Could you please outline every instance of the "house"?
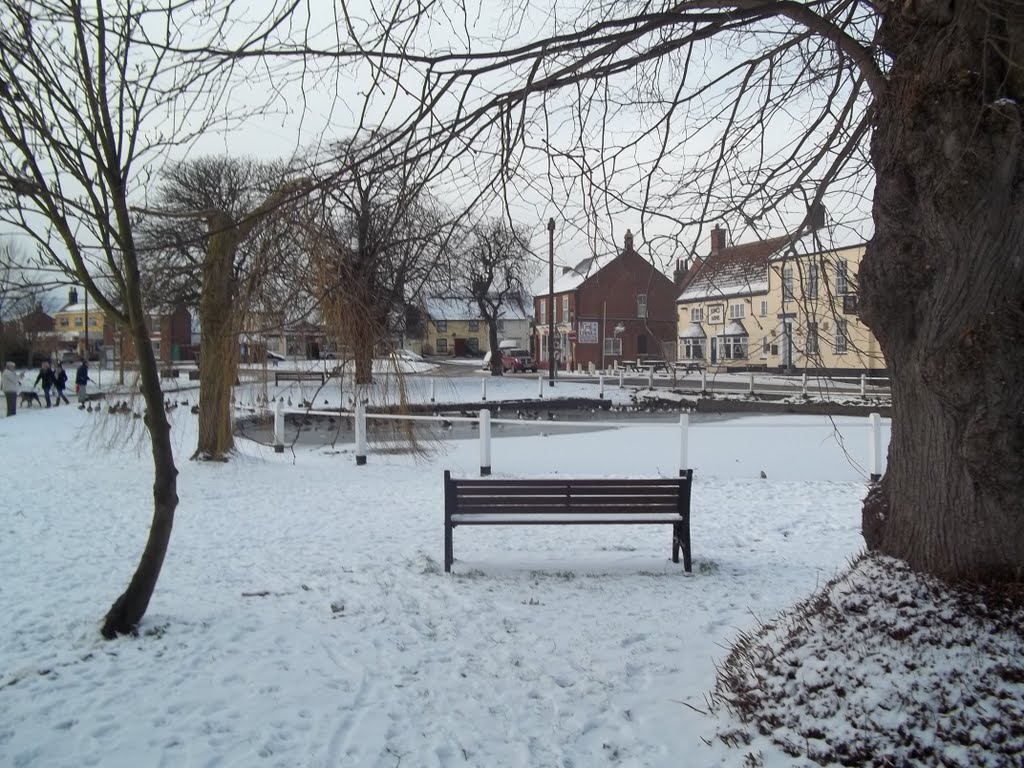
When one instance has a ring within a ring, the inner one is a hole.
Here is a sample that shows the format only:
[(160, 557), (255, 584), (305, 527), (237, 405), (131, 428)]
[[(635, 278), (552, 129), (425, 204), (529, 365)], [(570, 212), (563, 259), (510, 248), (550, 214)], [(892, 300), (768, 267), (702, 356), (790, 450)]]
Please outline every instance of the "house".
[(563, 267), (554, 279), (553, 297), (546, 278), (535, 283), (535, 343), (536, 357), (541, 367), (547, 368), (549, 359), (548, 343), (550, 322), (549, 310), (553, 312), (557, 366), (609, 368), (619, 361), (643, 358), (673, 358), (675, 353), (677, 285), (671, 279), (635, 251), (633, 233), (627, 230), (622, 251), (588, 258), (573, 267)]
[(728, 246), (725, 230), (717, 226), (711, 233), (710, 254), (704, 259), (678, 298), (679, 359), (702, 360), (715, 370), (773, 369), (835, 375), (884, 372), (885, 366), (877, 341), (857, 315), (856, 275), (865, 247), (860, 245), (801, 254), (789, 236)]
[[(458, 356), (481, 355), (489, 349), (489, 323), (480, 317), (480, 313), (472, 300), (464, 297), (429, 297), (424, 302), (424, 311), (428, 319), (422, 326), (423, 335), (421, 348), (422, 354), (453, 355)], [(529, 342), (530, 322), (525, 313), (515, 306), (502, 306), (498, 320), (498, 340), (516, 340), (525, 346)]]
[[(162, 364), (195, 359), (194, 348), (192, 341), (192, 315), (182, 304), (170, 311), (148, 313), (145, 318), (157, 363)], [(104, 326), (103, 343), (112, 354), (111, 360), (135, 361), (136, 357), (134, 344), (129, 333), (114, 323), (108, 323)]]
[(108, 325), (104, 312), (94, 305), (90, 307), (87, 294), (83, 302), (79, 301), (77, 289), (72, 287), (69, 291), (68, 303), (53, 315), (60, 350), (82, 356), (88, 349), (90, 359), (96, 358), (103, 344), (104, 332)]
[(57, 336), (54, 331), (55, 323), (52, 316), (43, 311), (42, 304), (37, 303), (31, 311), (4, 322), (0, 321), (0, 348), (3, 352), (4, 359), (12, 360), (23, 366), (37, 365), (44, 360), (51, 358), (56, 351)]

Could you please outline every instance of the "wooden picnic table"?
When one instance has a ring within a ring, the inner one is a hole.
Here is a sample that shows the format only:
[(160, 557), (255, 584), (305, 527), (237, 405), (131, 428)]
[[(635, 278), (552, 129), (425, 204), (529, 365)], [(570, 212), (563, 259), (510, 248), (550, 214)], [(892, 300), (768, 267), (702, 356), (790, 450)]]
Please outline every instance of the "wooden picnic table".
[(665, 373), (669, 373), (669, 366), (666, 360), (659, 359), (639, 360), (636, 369), (637, 370), (643, 372), (651, 372), (664, 371)]

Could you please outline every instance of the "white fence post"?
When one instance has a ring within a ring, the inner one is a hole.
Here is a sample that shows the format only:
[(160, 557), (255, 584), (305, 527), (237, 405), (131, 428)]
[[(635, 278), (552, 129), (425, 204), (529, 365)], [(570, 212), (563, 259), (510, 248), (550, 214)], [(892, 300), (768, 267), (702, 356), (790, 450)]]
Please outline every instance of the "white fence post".
[(481, 397), (484, 402), (487, 400), (487, 377), (481, 379)]
[(681, 413), (679, 423), (680, 431), (680, 457), (679, 464), (680, 470), (685, 472), (688, 468), (688, 437), (689, 417), (689, 413)]
[(538, 397), (543, 400), (543, 393), (544, 389), (543, 384), (543, 374), (538, 373)]
[(604, 376), (603, 372), (598, 376), (599, 380), (599, 399), (604, 399)]
[(431, 403), (435, 402), (436, 391), (435, 388), (435, 381), (432, 377), (430, 380), (430, 401)]
[(358, 400), (355, 407), (355, 435), (356, 457), (356, 465), (366, 465), (367, 455), (366, 408), (362, 400)]
[(654, 376), (653, 369), (648, 372), (648, 387), (653, 390), (654, 387)]
[(749, 394), (754, 396), (755, 392), (755, 376), (754, 372), (749, 372)]
[(702, 368), (700, 372), (701, 382), (701, 395), (707, 395), (707, 374), (706, 369)]
[(491, 414), (489, 409), (482, 409), (479, 414), (480, 418), (479, 422), (480, 442), (480, 476), (489, 476), (491, 473)]
[(863, 372), (860, 376), (860, 394), (862, 397), (866, 396), (866, 377)]
[(623, 388), (624, 382), (624, 369), (619, 367), (618, 371), (619, 385), (619, 389)]
[(283, 400), (277, 399), (274, 403), (274, 447), (276, 453), (284, 453), (284, 423)]
[(876, 482), (880, 480), (881, 476), (881, 426), (880, 422), (881, 418), (879, 413), (870, 413), (869, 418), (870, 433), (869, 440), (869, 466), (870, 478), (872, 482)]
[(807, 375), (806, 370), (802, 375), (802, 390), (801, 394), (805, 396), (807, 395)]

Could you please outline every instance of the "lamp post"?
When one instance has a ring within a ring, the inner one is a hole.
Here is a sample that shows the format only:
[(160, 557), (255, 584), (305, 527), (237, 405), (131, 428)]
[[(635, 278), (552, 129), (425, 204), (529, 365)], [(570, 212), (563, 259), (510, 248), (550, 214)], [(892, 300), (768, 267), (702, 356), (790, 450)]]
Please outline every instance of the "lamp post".
[(549, 296), (548, 307), (549, 315), (548, 352), (549, 374), (549, 386), (554, 388), (556, 373), (555, 367), (554, 318), (554, 275), (553, 252), (553, 239), (555, 227), (555, 222), (552, 216), (549, 220), (547, 227), (549, 234)]

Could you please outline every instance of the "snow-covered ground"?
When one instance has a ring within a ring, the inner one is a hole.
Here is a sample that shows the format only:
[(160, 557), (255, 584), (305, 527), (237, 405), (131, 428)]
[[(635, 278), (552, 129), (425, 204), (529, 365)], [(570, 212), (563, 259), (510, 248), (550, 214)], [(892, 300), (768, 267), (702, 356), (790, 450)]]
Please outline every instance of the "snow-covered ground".
[[(184, 406), (171, 411), (178, 460), (180, 504), (167, 560), (139, 637), (102, 642), (98, 620), (127, 583), (141, 553), (151, 513), (151, 466), (139, 419), (62, 407), (0, 419), (0, 462), (3, 478), (0, 596), (6, 611), (0, 639), (0, 765), (35, 766), (622, 766), (737, 765), (742, 756), (713, 738), (722, 724), (707, 712), (706, 696), (731, 641), (827, 583), (860, 548), (860, 501), (864, 494), (865, 420), (812, 417), (746, 417), (693, 424), (688, 451), (694, 470), (692, 576), (670, 562), (670, 537), (664, 528), (562, 527), (457, 529), (455, 574), (442, 573), (442, 469), (473, 476), (479, 468), (479, 448), (471, 439), (434, 445), (429, 456), (374, 455), (359, 468), (348, 451), (307, 445), (281, 455), (246, 441), (229, 464), (192, 463), (196, 418)], [(501, 474), (674, 475), (679, 467), (679, 431), (670, 426), (640, 425), (612, 431), (494, 439), (493, 466)], [(536, 395), (536, 380), (513, 377), (489, 383), (491, 400)], [(436, 382), (437, 397), (455, 403), (480, 390), (478, 379)], [(597, 385), (562, 382), (545, 396), (593, 395)], [(767, 747), (765, 766), (789, 766), (794, 759)], [(270, 394), (305, 396), (310, 384), (291, 383)], [(417, 399), (430, 391), (426, 379), (409, 380)], [(327, 387), (316, 397), (337, 405), (344, 396)], [(252, 388), (241, 387), (239, 401), (256, 396)]]

